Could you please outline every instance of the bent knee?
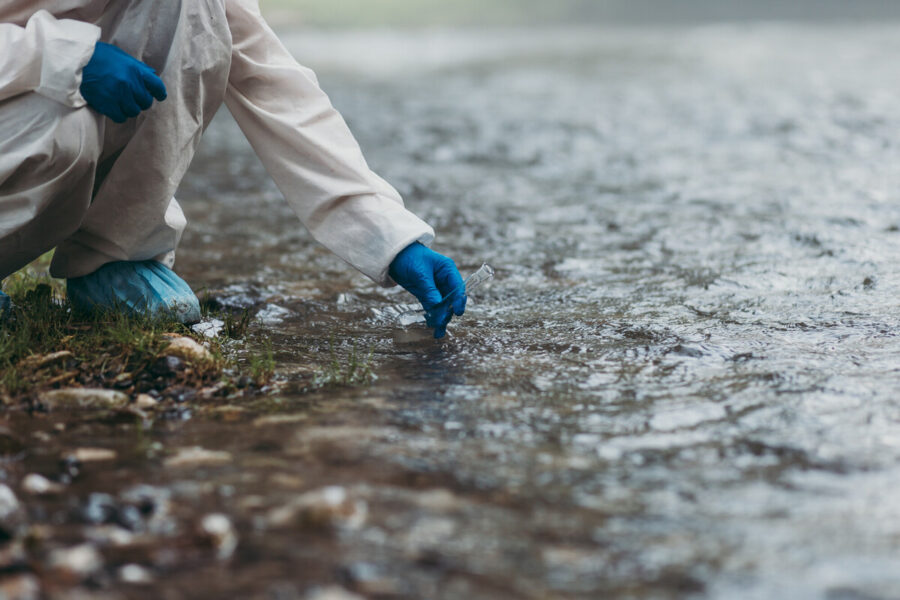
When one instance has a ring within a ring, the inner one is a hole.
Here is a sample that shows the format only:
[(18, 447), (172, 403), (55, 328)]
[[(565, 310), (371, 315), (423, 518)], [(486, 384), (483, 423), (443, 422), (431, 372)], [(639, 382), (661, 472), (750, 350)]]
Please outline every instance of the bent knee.
[(102, 127), (100, 118), (88, 108), (74, 109), (34, 93), (22, 95), (0, 104), (0, 196), (61, 179), (66, 180), (79, 179), (95, 170), (100, 153)]

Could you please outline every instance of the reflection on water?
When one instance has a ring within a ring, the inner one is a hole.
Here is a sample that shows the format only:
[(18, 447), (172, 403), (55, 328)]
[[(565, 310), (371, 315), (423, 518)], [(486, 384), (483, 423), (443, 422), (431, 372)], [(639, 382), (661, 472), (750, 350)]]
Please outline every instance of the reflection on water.
[[(895, 28), (760, 27), (536, 33), (344, 34), (291, 36), (291, 47), (311, 62), (366, 149), (370, 161), (438, 231), (437, 246), (469, 274), (485, 260), (496, 268), (496, 279), (478, 290), (445, 341), (397, 336), (396, 318), (412, 300), (402, 290), (377, 288), (314, 244), (294, 219), (226, 114), (218, 117), (180, 194), (191, 222), (178, 265), (190, 283), (212, 289), (220, 301), (260, 311), (255, 336), (271, 339), (286, 385), (276, 397), (185, 421), (159, 421), (140, 435), (125, 426), (88, 423), (59, 435), (70, 444), (82, 439), (128, 447), (102, 489), (118, 499), (137, 482), (167, 489), (172, 540), (194, 530), (207, 511), (229, 514), (240, 540), (226, 571), (209, 555), (158, 551), (145, 560), (171, 590), (208, 589), (261, 597), (305, 597), (316, 586), (339, 585), (369, 598), (896, 598), (900, 589), (900, 505), (895, 500), (900, 460), (898, 272), (900, 268), (900, 177), (896, 131), (900, 130), (898, 32)], [(377, 381), (369, 388), (303, 393), (298, 382), (316, 365), (347, 357), (354, 346), (372, 350)], [(178, 448), (194, 446), (228, 453), (229, 460), (184, 470), (164, 461)], [(49, 469), (51, 450), (25, 458), (26, 470)], [(85, 497), (97, 479), (80, 482)]]

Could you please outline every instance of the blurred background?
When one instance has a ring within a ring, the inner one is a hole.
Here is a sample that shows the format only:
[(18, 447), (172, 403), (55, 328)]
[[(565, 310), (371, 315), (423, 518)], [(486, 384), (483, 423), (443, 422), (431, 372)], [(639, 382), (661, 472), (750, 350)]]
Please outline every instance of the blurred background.
[(738, 19), (769, 20), (845, 20), (893, 19), (900, 17), (900, 3), (892, 0), (576, 0), (560, 0), (553, 2), (542, 0), (458, 0), (451, 2), (436, 0), (348, 0), (338, 3), (327, 0), (261, 0), (262, 9), (273, 21), (316, 26), (445, 26), (468, 25), (531, 25), (577, 23), (629, 23), (705, 22)]

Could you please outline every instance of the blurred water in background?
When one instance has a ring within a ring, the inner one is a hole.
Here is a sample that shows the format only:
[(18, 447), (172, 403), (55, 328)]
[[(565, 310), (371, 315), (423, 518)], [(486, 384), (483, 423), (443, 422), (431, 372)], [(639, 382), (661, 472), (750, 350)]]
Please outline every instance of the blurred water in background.
[(345, 0), (339, 3), (328, 0), (260, 0), (263, 11), (276, 23), (299, 23), (315, 26), (346, 26), (509, 25), (588, 24), (601, 25), (632, 23), (653, 24), (747, 20), (779, 21), (784, 20), (820, 21), (827, 20), (879, 20), (900, 18), (900, 3), (892, 0), (593, 0), (457, 0), (450, 2), (435, 0)]
[[(273, 470), (304, 473), (308, 485), (342, 481), (372, 509), (367, 526), (343, 533), (335, 547), (307, 539), (328, 568), (364, 563), (414, 598), (560, 598), (887, 599), (900, 597), (900, 504), (895, 500), (900, 473), (900, 310), (900, 147), (896, 140), (900, 125), (900, 27), (893, 25), (740, 24), (487, 30), (285, 30), (284, 40), (300, 60), (312, 66), (360, 139), (370, 161), (438, 231), (437, 247), (455, 258), (465, 273), (487, 260), (498, 270), (444, 344), (398, 342), (395, 307), (410, 301), (402, 291), (377, 289), (310, 242), (225, 113), (213, 124), (181, 195), (191, 220), (180, 261), (182, 272), (193, 283), (280, 309), (261, 330), (276, 346), (280, 372), (301, 382), (304, 367), (321, 361), (333, 339), (343, 360), (356, 344), (372, 348), (378, 382), (364, 390), (282, 396), (285, 405), (311, 407), (310, 419), (269, 456)], [(300, 562), (314, 560), (291, 545), (291, 531), (267, 531), (245, 537), (256, 556), (273, 559), (288, 548)], [(243, 431), (229, 447), (239, 457), (256, 434)], [(267, 491), (266, 504), (291, 492)], [(297, 576), (275, 568), (272, 578)], [(434, 505), (433, 491), (450, 494)]]

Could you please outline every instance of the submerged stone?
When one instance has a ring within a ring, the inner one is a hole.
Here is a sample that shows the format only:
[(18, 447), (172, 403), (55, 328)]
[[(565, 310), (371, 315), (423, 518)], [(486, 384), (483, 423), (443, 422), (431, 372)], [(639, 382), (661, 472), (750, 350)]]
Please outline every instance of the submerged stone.
[(86, 388), (64, 388), (64, 389), (45, 391), (38, 395), (39, 401), (50, 409), (83, 408), (120, 408), (128, 405), (129, 399), (127, 395), (119, 391), (102, 389)]
[(96, 548), (90, 544), (82, 544), (73, 547), (54, 550), (50, 555), (48, 561), (50, 568), (66, 579), (78, 581), (86, 579), (101, 569), (104, 563), (102, 557)]
[(368, 507), (364, 500), (352, 497), (344, 487), (336, 486), (329, 486), (302, 494), (286, 505), (276, 508), (269, 512), (267, 521), (270, 526), (281, 527), (297, 524), (309, 527), (316, 527), (358, 529), (366, 522)]
[(213, 466), (226, 464), (232, 461), (232, 456), (229, 452), (209, 450), (197, 446), (178, 449), (175, 454), (164, 461), (164, 465), (169, 468), (207, 466)]
[(150, 570), (138, 564), (131, 563), (121, 566), (118, 570), (118, 577), (121, 582), (134, 585), (144, 585), (153, 583), (154, 579)]
[(226, 515), (219, 513), (213, 513), (205, 516), (201, 521), (199, 531), (202, 537), (206, 539), (216, 551), (217, 558), (221, 560), (229, 558), (233, 553), (238, 543), (238, 538), (234, 527), (231, 521)]
[(47, 495), (60, 493), (65, 489), (63, 485), (48, 479), (42, 475), (35, 473), (30, 473), (22, 480), (22, 490), (27, 493), (33, 495)]
[(75, 449), (69, 456), (82, 463), (114, 460), (117, 455), (115, 451), (103, 448), (84, 447)]

